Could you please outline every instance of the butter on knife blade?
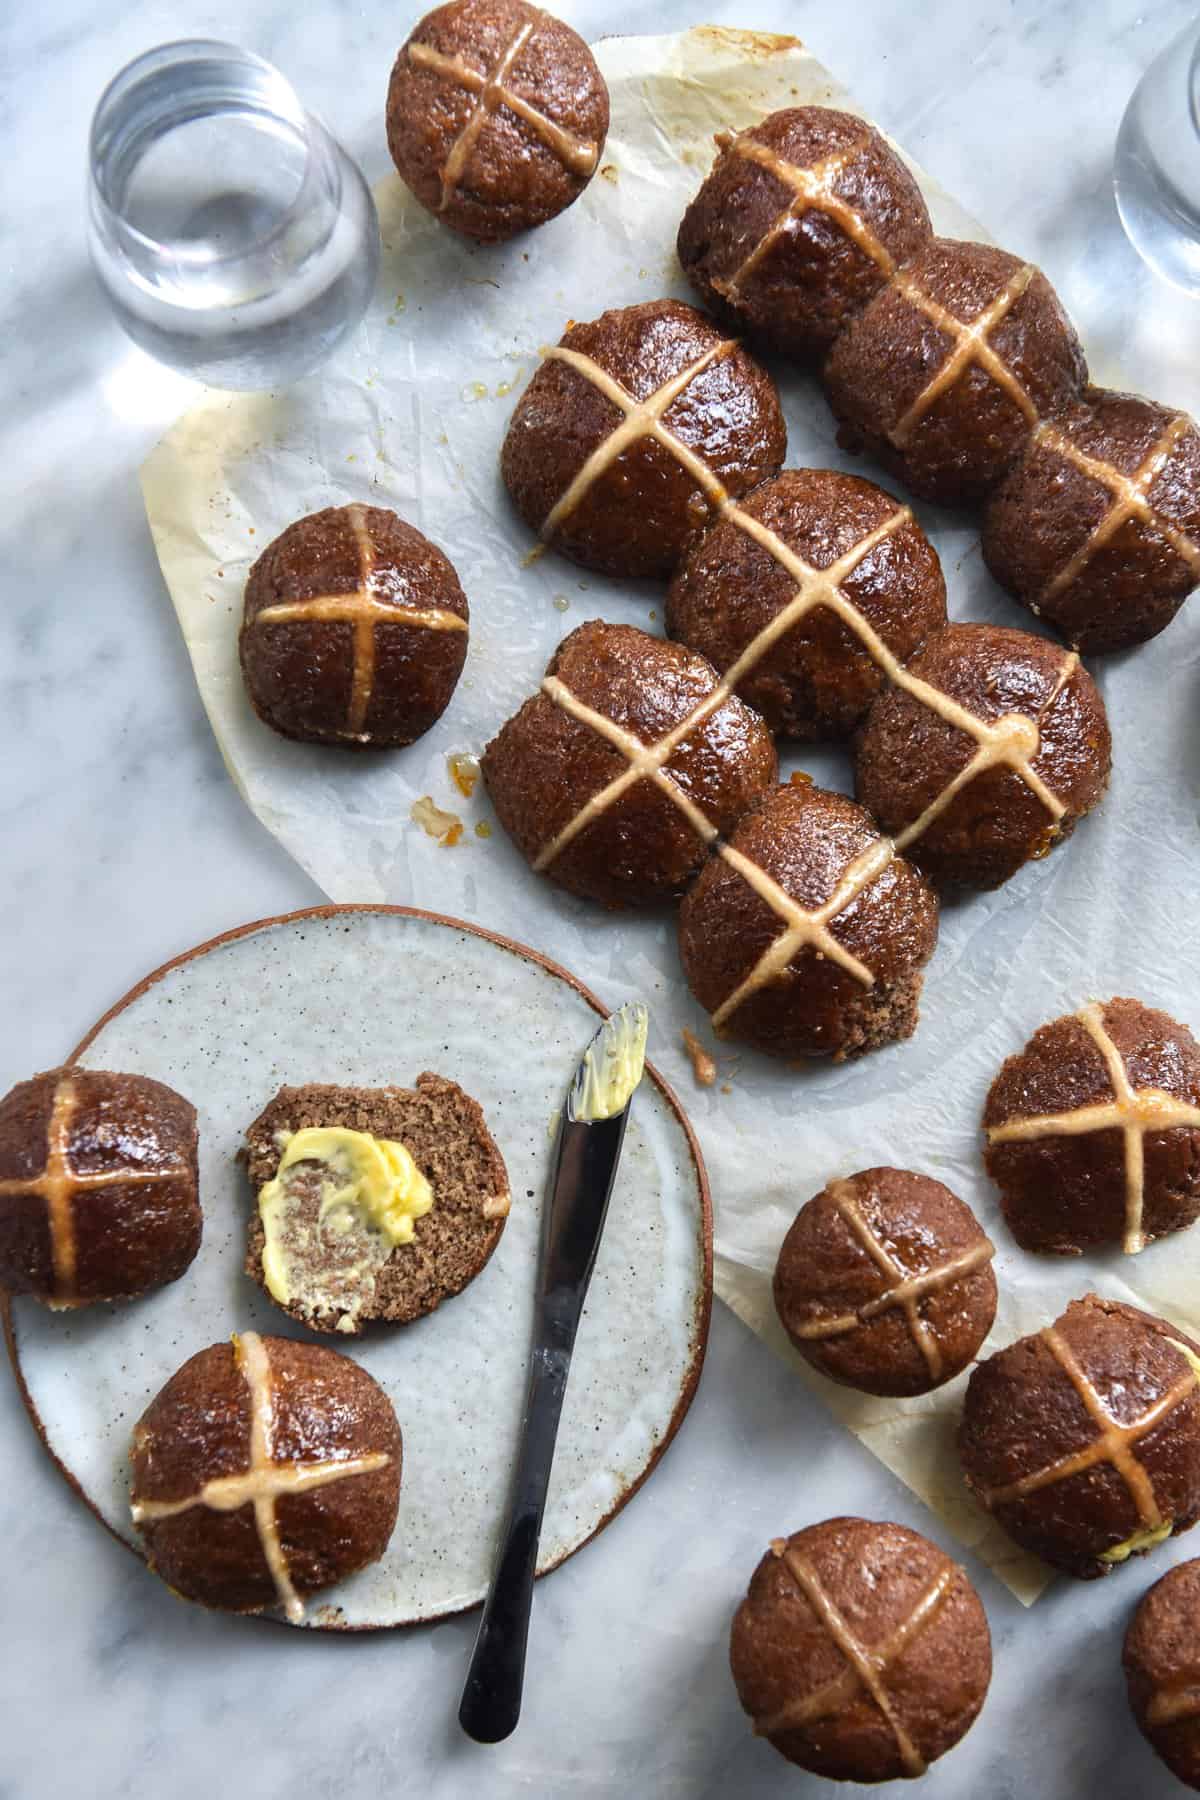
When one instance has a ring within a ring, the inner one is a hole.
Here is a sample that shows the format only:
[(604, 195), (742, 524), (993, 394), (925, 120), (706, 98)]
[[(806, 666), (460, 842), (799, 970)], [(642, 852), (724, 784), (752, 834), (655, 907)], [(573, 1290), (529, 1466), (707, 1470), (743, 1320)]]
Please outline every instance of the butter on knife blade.
[(648, 1010), (643, 1002), (628, 1002), (612, 1014), (595, 1036), (585, 1052), (568, 1097), (568, 1118), (578, 1122), (593, 1122), (614, 1117), (626, 1107), (643, 1074), (648, 1024)]

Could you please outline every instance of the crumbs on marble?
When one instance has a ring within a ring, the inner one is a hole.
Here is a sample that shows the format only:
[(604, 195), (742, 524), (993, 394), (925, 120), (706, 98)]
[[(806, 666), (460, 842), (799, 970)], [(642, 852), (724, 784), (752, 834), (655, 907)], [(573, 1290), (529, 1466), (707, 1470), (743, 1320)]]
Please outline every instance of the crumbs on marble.
[(616, 165), (610, 162), (602, 165), (599, 171), (600, 177), (612, 183), (616, 183), (618, 179), (618, 171)]
[(556, 594), (553, 598), (552, 603), (553, 607), (561, 613), (565, 612), (569, 609), (570, 603), (569, 597), (564, 594)]

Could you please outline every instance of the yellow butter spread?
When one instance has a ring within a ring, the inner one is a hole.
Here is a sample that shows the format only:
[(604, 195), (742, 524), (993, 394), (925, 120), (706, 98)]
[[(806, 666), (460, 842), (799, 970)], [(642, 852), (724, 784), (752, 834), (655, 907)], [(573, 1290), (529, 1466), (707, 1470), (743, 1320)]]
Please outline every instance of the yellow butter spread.
[(1100, 1553), (1099, 1560), (1109, 1563), (1123, 1562), (1136, 1553), (1148, 1550), (1163, 1542), (1172, 1534), (1173, 1520), (1168, 1519), (1155, 1526), (1143, 1528), (1133, 1533), (1130, 1537), (1106, 1551)]
[(591, 1122), (611, 1118), (622, 1111), (642, 1078), (648, 1026), (648, 1011), (642, 1003), (629, 1003), (611, 1015), (586, 1052), (570, 1098), (570, 1115), (574, 1120)]
[[(286, 1135), (275, 1176), (260, 1189), (258, 1205), (264, 1231), (263, 1270), (268, 1291), (282, 1304), (298, 1303), (316, 1310), (336, 1309), (353, 1321), (374, 1275), (395, 1246), (412, 1242), (415, 1221), (432, 1209), (435, 1195), (404, 1144), (343, 1127), (311, 1127)], [(319, 1204), (314, 1205), (314, 1164), (319, 1170)]]

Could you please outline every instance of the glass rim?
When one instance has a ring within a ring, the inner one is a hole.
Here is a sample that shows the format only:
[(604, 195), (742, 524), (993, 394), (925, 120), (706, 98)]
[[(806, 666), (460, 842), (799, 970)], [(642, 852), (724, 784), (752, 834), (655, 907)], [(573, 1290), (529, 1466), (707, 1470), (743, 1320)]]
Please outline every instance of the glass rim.
[[(319, 119), (306, 111), (290, 81), (277, 67), (255, 52), (222, 39), (196, 37), (171, 40), (146, 50), (121, 67), (106, 84), (94, 108), (88, 135), (89, 191), (106, 224), (126, 243), (136, 246), (153, 259), (168, 257), (174, 262), (208, 268), (245, 261), (261, 254), (290, 228), (310, 193), (314, 177), (313, 135), (322, 129)], [(217, 53), (224, 59), (255, 67), (269, 77), (282, 104), (274, 109), (302, 132), (305, 146), (304, 171), (294, 196), (281, 216), (260, 236), (238, 249), (221, 254), (205, 244), (193, 245), (153, 237), (131, 224), (107, 194), (97, 172), (102, 160), (99, 145), (115, 103), (156, 68), (210, 59)]]

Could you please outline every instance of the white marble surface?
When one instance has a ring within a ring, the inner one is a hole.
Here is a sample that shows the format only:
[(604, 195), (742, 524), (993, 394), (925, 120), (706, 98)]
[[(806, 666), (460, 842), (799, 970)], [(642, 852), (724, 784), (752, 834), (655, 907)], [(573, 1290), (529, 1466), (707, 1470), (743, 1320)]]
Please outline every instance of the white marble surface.
[[(349, 1641), (304, 1640), (268, 1626), (207, 1617), (176, 1602), (83, 1514), (38, 1450), (7, 1378), (0, 1380), (6, 1478), (0, 1492), (0, 1539), (5, 1545), (1, 1800), (171, 1795), (196, 1800), (220, 1784), (247, 1800), (353, 1800), (369, 1794), (771, 1797), (836, 1791), (791, 1770), (748, 1733), (726, 1672), (728, 1616), (768, 1536), (841, 1510), (893, 1517), (929, 1530), (930, 1518), (727, 1313), (717, 1310), (708, 1365), (692, 1415), (650, 1486), (599, 1540), (538, 1592), (525, 1718), (510, 1743), (487, 1751), (464, 1741), (453, 1718), (474, 1628), (470, 1619), (407, 1635)], [(386, 167), (380, 124), (383, 85), (409, 13), (324, 0), (303, 8), (265, 0), (183, 6), (176, 0), (18, 0), (2, 21), (5, 297), (0, 344), (0, 719), (6, 879), (0, 892), (0, 1088), (63, 1055), (89, 1022), (151, 965), (228, 925), (318, 900), (315, 890), (246, 813), (214, 749), (145, 531), (134, 471), (186, 394), (169, 379), (149, 380), (98, 302), (84, 258), (80, 206), (87, 117), (104, 78), (144, 46), (191, 32), (238, 38), (277, 61), (376, 177)], [(1149, 278), (1121, 236), (1108, 185), (1111, 148), (1123, 104), (1141, 69), (1189, 16), (1187, 0), (1141, 6), (1117, 0), (941, 0), (919, 9), (895, 0), (664, 4), (654, 11), (591, 1), (558, 7), (589, 35), (711, 21), (799, 32), (894, 134), (1010, 247), (1043, 262), (1079, 324), (1099, 379), (1118, 347), (1129, 379), (1148, 392), (1200, 411), (1200, 310)], [(1089, 1588), (1060, 1582), (1031, 1615), (975, 1570), (993, 1627), (997, 1672), (981, 1724), (923, 1786), (932, 1797), (1182, 1794), (1131, 1730), (1118, 1667), (1120, 1633), (1136, 1596), (1172, 1561), (1200, 1551), (1185, 1537), (1152, 1560)], [(1198, 617), (1176, 628), (1179, 656), (1196, 659)]]

